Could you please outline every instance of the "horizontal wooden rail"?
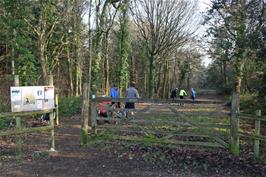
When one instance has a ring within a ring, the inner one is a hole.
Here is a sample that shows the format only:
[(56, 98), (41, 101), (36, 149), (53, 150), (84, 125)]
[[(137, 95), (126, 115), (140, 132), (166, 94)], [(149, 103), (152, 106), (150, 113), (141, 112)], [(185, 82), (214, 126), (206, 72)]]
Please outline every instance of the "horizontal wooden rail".
[(191, 141), (181, 141), (164, 139), (156, 138), (143, 137), (131, 136), (123, 136), (114, 135), (110, 136), (107, 136), (101, 137), (102, 139), (109, 140), (114, 140), (129, 141), (142, 143), (147, 144), (152, 144), (165, 145), (163, 144), (170, 145), (168, 144), (177, 145), (184, 145), (197, 146), (214, 147), (218, 147), (223, 148), (225, 147), (220, 144), (215, 142), (209, 142)]
[(266, 136), (262, 136), (262, 135), (259, 136), (255, 134), (251, 133), (238, 132), (238, 136), (243, 137), (254, 139), (264, 141), (266, 141)]
[(215, 130), (211, 132), (210, 133), (210, 129), (190, 129), (192, 128), (187, 126), (177, 127), (172, 127), (169, 129), (165, 129), (164, 125), (162, 126), (154, 125), (144, 126), (146, 127), (136, 125), (136, 124), (125, 125), (117, 124), (104, 124), (102, 125), (98, 125), (97, 129), (105, 129), (103, 128), (110, 129), (120, 129), (138, 131), (151, 131), (155, 130), (155, 131), (159, 130), (176, 133), (193, 132), (200, 134), (206, 134), (210, 136), (218, 136), (223, 135), (221, 136), (226, 136), (229, 134), (225, 131)]
[(3, 136), (20, 135), (18, 134), (32, 133), (36, 132), (49, 131), (53, 129), (53, 127), (51, 126), (45, 126), (41, 127), (27, 128), (23, 128), (19, 130), (12, 130), (0, 131), (0, 137)]
[(198, 123), (197, 125), (193, 125), (187, 122), (174, 121), (160, 120), (152, 120), (142, 119), (144, 120), (136, 119), (123, 119), (108, 117), (96, 117), (96, 120), (111, 121), (119, 121), (117, 122), (125, 121), (125, 122), (138, 124), (145, 125), (172, 125), (179, 126), (179, 125), (192, 127), (196, 127), (200, 126), (202, 128), (220, 128), (229, 129), (230, 127), (230, 125), (228, 124), (224, 124), (206, 123)]
[(186, 111), (182, 111), (182, 115), (183, 114), (186, 116), (191, 116), (189, 115), (194, 116), (204, 116), (219, 117), (228, 117), (232, 114), (231, 113), (223, 112), (208, 112), (204, 111), (206, 112), (194, 111), (190, 111), (192, 112)]
[(258, 116), (250, 114), (240, 114), (238, 115), (239, 119), (246, 119), (255, 120), (266, 121), (266, 116)]
[(110, 128), (112, 127), (104, 128), (101, 127), (97, 128), (97, 131), (109, 132), (114, 133), (128, 133), (139, 134), (143, 134), (148, 135), (146, 134), (163, 135), (169, 135), (169, 133), (171, 133), (170, 135), (172, 136), (189, 137), (198, 137), (207, 138), (210, 136), (206, 134), (203, 134), (194, 133), (186, 132), (187, 133), (179, 132), (168, 131), (156, 130), (149, 130), (145, 129), (141, 130), (142, 129), (136, 130), (134, 130), (126, 128)]
[[(103, 127), (99, 126), (97, 129), (97, 131), (109, 131), (113, 133), (117, 133), (121, 132), (126, 133), (145, 134), (165, 135), (177, 136), (184, 137), (197, 137), (206, 138), (210, 138), (210, 136), (215, 136), (220, 135), (222, 134), (216, 134), (204, 132), (187, 132), (176, 130), (162, 130), (144, 129), (137, 129), (134, 127), (128, 128), (114, 127), (108, 126), (110, 127)], [(224, 136), (227, 136), (229, 134), (224, 134)]]
[(27, 116), (42, 114), (50, 113), (53, 112), (53, 109), (48, 109), (46, 110), (35, 111), (19, 112), (12, 112), (4, 113), (0, 113), (0, 118), (20, 117)]
[(190, 99), (179, 100), (165, 99), (155, 99), (137, 98), (120, 98), (102, 97), (97, 97), (91, 100), (94, 102), (126, 102), (143, 103), (182, 103), (205, 104), (219, 104), (224, 103), (224, 102), (216, 100), (197, 100), (193, 101)]

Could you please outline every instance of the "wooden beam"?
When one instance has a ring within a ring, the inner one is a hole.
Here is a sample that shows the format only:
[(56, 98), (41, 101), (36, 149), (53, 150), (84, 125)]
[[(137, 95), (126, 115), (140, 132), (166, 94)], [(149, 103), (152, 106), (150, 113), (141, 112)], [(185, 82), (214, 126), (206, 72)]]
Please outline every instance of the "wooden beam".
[(38, 132), (49, 131), (53, 128), (50, 126), (44, 126), (42, 127), (27, 128), (23, 128), (17, 131), (16, 131), (12, 129), (13, 130), (0, 131), (0, 137), (2, 136), (6, 136), (19, 135), (24, 134)]
[[(206, 129), (205, 125), (198, 124), (198, 123), (192, 120), (190, 120), (184, 117), (184, 115), (179, 112), (175, 109), (170, 106), (167, 107), (174, 113), (179, 116), (179, 119), (182, 120), (182, 121), (187, 123), (200, 129)], [(227, 144), (218, 136), (211, 136), (211, 138), (212, 138), (216, 141), (220, 143), (221, 143), (222, 146), (227, 146)], [(212, 128), (214, 127), (210, 127)], [(209, 129), (211, 130), (213, 129)]]
[(59, 94), (56, 94), (55, 105), (56, 103), (56, 126), (59, 126)]
[(238, 102), (239, 98), (239, 94), (238, 94), (234, 92), (232, 96), (231, 113), (231, 117), (230, 122), (231, 126), (230, 133), (230, 149), (231, 153), (237, 156), (239, 156), (240, 151), (239, 148), (239, 135), (238, 137), (237, 133), (239, 129), (239, 120), (237, 115), (238, 113), (238, 107), (239, 103)]
[(113, 133), (117, 133), (121, 132), (126, 133), (145, 134), (163, 135), (170, 135), (184, 137), (195, 137), (210, 138), (210, 136), (216, 136), (219, 134), (211, 134), (206, 131), (207, 132), (185, 132), (181, 130), (161, 130), (147, 129), (143, 129), (135, 127), (125, 127), (127, 128), (119, 127), (114, 127), (110, 126), (108, 127), (100, 127), (96, 130), (99, 131), (107, 131)]
[(4, 113), (0, 113), (0, 118), (12, 118), (13, 120), (13, 117), (18, 117), (16, 116), (20, 117), (29, 116), (41, 114), (45, 114), (48, 113), (53, 112), (53, 109), (48, 109), (46, 110), (35, 111), (19, 112), (12, 112)]
[(189, 99), (181, 100), (163, 99), (155, 99), (137, 98), (119, 98), (101, 97), (97, 97), (92, 100), (94, 102), (126, 102), (143, 103), (180, 103), (197, 104), (220, 104), (225, 103), (220, 101), (214, 100), (197, 100), (193, 101)]
[(250, 133), (238, 132), (238, 136), (243, 137), (244, 137), (256, 140), (265, 141), (266, 143), (266, 136), (259, 135), (259, 136), (253, 133)]
[[(20, 135), (18, 134), (16, 134), (16, 155), (17, 159), (21, 159), (22, 155), (22, 139)], [(21, 126), (21, 118), (17, 116), (16, 117), (14, 116), (12, 117), (16, 119), (16, 132), (19, 132), (20, 131), (22, 127)], [(19, 85), (19, 75), (15, 75), (14, 82), (14, 84), (17, 88)]]
[(183, 141), (171, 140), (155, 138), (144, 137), (130, 136), (124, 136), (110, 135), (112, 136), (109, 136), (99, 137), (106, 140), (113, 140), (128, 141), (137, 142), (145, 144), (156, 144), (161, 145), (165, 144), (170, 145), (168, 144), (177, 145), (184, 145), (197, 146), (214, 147), (218, 147), (222, 148), (224, 147), (219, 144), (220, 143), (210, 142), (190, 141)]
[(259, 120), (265, 122), (266, 122), (266, 117), (264, 116), (258, 116), (250, 114), (240, 114), (238, 115), (239, 119), (244, 119), (255, 120)]
[[(259, 139), (255, 139), (254, 142), (254, 154), (255, 158), (259, 158), (260, 148), (260, 141)], [(256, 136), (260, 136), (260, 131), (261, 127), (260, 126), (261, 124), (260, 120), (255, 120), (255, 134)], [(261, 110), (257, 110), (256, 112), (256, 116), (261, 116)]]
[(95, 102), (91, 102), (91, 116), (90, 114), (91, 121), (92, 131), (93, 133), (97, 133), (96, 129), (97, 125), (97, 117), (98, 119), (97, 114), (97, 106)]
[[(51, 136), (50, 137), (51, 140), (49, 141), (51, 141), (50, 148), (51, 151), (55, 151), (55, 137), (54, 122), (54, 116), (53, 112), (54, 114), (53, 110), (52, 113), (51, 111), (49, 115), (50, 121), (50, 127), (52, 127), (52, 129), (50, 131)], [(53, 75), (49, 75), (49, 85), (53, 86)]]
[(163, 125), (182, 126), (193, 127), (193, 126), (197, 127), (201, 126), (200, 127), (205, 129), (210, 128), (219, 128), (228, 129), (230, 128), (230, 124), (224, 124), (206, 123), (197, 123), (197, 125), (191, 124), (187, 122), (177, 121), (179, 120), (174, 121), (160, 120), (152, 120), (144, 119), (140, 120), (136, 119), (124, 119), (108, 117), (96, 117), (96, 120), (110, 121), (131, 123), (139, 125)]

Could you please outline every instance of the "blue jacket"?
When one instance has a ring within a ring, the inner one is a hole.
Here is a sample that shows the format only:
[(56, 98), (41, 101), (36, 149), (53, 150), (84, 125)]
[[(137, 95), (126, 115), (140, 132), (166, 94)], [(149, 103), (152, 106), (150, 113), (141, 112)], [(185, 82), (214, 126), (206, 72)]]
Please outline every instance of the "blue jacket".
[(110, 93), (110, 97), (113, 98), (118, 98), (119, 96), (119, 91), (117, 87), (112, 87)]
[(192, 89), (191, 92), (191, 96), (195, 98), (196, 97), (196, 93), (194, 89)]

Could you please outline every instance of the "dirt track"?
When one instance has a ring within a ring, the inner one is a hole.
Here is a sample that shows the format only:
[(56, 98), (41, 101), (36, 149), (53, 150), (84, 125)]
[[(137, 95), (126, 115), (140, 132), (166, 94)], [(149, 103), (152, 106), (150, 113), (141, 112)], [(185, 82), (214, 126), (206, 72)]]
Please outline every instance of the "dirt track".
[[(266, 167), (240, 158), (232, 157), (226, 150), (220, 151), (201, 151), (197, 149), (186, 150), (182, 148), (172, 151), (166, 150), (174, 160), (170, 163), (150, 162), (144, 160), (143, 154), (139, 153), (137, 148), (123, 151), (123, 152), (116, 150), (119, 144), (114, 145), (113, 148), (107, 148), (94, 146), (88, 147), (81, 147), (79, 139), (80, 131), (79, 127), (80, 121), (80, 116), (69, 118), (62, 118), (61, 126), (56, 131), (56, 148), (57, 152), (48, 156), (36, 155), (35, 151), (43, 151), (48, 149), (49, 143), (48, 134), (32, 134), (24, 137), (23, 152), (26, 154), (22, 161), (18, 162), (11, 160), (5, 160), (0, 163), (0, 177), (29, 177), (33, 176), (50, 177), (74, 177), (89, 176), (98, 177), (131, 177), (135, 176), (142, 177), (153, 176), (174, 177), (196, 177), (215, 176), (219, 177), (226, 176), (238, 177), (261, 176), (265, 176)], [(10, 143), (10, 139), (0, 139), (0, 143), (1, 155), (14, 155), (14, 144)], [(132, 158), (127, 155), (127, 153), (135, 153), (136, 150), (136, 155)], [(153, 151), (157, 152), (157, 148)]]

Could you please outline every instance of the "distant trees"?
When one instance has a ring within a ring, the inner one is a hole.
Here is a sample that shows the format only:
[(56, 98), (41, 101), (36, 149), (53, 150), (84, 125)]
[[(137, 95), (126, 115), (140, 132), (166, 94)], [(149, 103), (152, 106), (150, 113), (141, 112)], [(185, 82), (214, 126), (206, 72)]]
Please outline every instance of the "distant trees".
[[(1, 4), (0, 16), (1, 30), (1, 44), (5, 50), (1, 56), (0, 62), (7, 63), (14, 72), (21, 75), (23, 83), (26, 84), (36, 80), (40, 83), (40, 79), (46, 84), (48, 74), (53, 74), (55, 78), (55, 84), (59, 92), (64, 95), (81, 96), (83, 80), (87, 77), (87, 83), (91, 78), (90, 87), (94, 94), (108, 94), (110, 83), (116, 83), (120, 87), (121, 94), (131, 80), (136, 80), (138, 84), (143, 85), (140, 89), (143, 96), (147, 95), (151, 96), (166, 97), (172, 84), (173, 78), (177, 82), (180, 73), (170, 68), (180, 69), (177, 61), (182, 57), (176, 57), (179, 50), (183, 47), (187, 48), (186, 51), (193, 50), (191, 46), (186, 46), (196, 28), (193, 23), (193, 14), (196, 6), (193, 2), (181, 0), (175, 1), (151, 0), (138, 1), (122, 0), (94, 0), (88, 1), (82, 0), (30, 1), (16, 2), (4, 0)], [(91, 9), (90, 25), (89, 30), (86, 21), (89, 9)], [(89, 58), (91, 74), (86, 70), (85, 61)], [(170, 72), (176, 72), (175, 76)], [(60, 87), (63, 85), (68, 87)]]
[(149, 62), (148, 89), (149, 97), (152, 97), (154, 92), (155, 86), (156, 75), (155, 68), (156, 63), (164, 63), (165, 57), (171, 52), (182, 46), (184, 46), (194, 32), (194, 28), (190, 25), (192, 21), (192, 19), (195, 9), (195, 5), (193, 1), (175, 0), (163, 1), (165, 0), (141, 0), (135, 2), (134, 9), (132, 10), (134, 21), (138, 29), (140, 38), (143, 42), (145, 49), (146, 47), (147, 57)]
[[(212, 38), (211, 43), (211, 49), (209, 53), (215, 60), (210, 69), (213, 70), (216, 66), (217, 73), (220, 73), (219, 77), (222, 78), (223, 86), (225, 88), (233, 87), (233, 91), (237, 93), (246, 92), (252, 92), (258, 94), (258, 98), (261, 100), (265, 100), (265, 80), (263, 79), (265, 75), (265, 59), (265, 30), (266, 10), (265, 6), (266, 2), (262, 0), (251, 0), (224, 1), (216, 0), (212, 2), (212, 8), (210, 9), (207, 18), (209, 27), (209, 34)], [(231, 76), (233, 71), (233, 79)]]
[(108, 94), (111, 84), (118, 84), (122, 96), (130, 81), (135, 80), (142, 97), (168, 97), (171, 89), (180, 85), (189, 87), (194, 73), (200, 64), (198, 60), (200, 58), (199, 51), (190, 43), (193, 39), (193, 34), (197, 26), (194, 19), (196, 1), (174, 0), (139, 0), (135, 1), (127, 0), (33, 0), (16, 1), (2, 0), (0, 4), (0, 72), (7, 75), (19, 74), (23, 85), (30, 85), (47, 84), (49, 74), (53, 74), (56, 91), (62, 96), (83, 96), (82, 117), (83, 115), (82, 128), (86, 135), (88, 128), (89, 102), (91, 94), (99, 95)]

